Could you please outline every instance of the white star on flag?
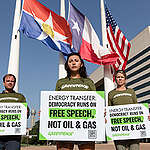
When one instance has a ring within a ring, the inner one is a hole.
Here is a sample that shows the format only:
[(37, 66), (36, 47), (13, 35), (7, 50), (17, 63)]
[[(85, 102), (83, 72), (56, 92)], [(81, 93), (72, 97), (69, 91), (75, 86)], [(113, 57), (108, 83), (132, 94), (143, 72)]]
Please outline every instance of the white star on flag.
[(73, 25), (74, 24), (72, 28), (72, 29), (77, 30), (78, 35), (79, 35), (80, 29), (77, 21), (76, 23), (72, 18)]

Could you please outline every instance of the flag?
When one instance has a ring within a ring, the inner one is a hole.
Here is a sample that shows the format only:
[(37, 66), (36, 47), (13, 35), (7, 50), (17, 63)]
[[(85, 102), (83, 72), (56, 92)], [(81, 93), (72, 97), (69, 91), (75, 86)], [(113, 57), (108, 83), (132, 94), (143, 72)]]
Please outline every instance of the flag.
[(24, 0), (22, 14), (19, 30), (23, 32), (27, 37), (39, 40), (49, 47), (58, 51), (60, 51), (65, 55), (69, 53), (71, 53), (72, 38), (72, 34), (68, 23), (64, 18), (58, 15), (40, 3), (36, 0)]
[(85, 16), (74, 6), (70, 3), (69, 2), (70, 6), (69, 9), (69, 13), (68, 22), (69, 22), (72, 33), (72, 41), (73, 51), (79, 52), (82, 58), (83, 59), (90, 62), (97, 64), (104, 65), (114, 64), (118, 58), (118, 56), (116, 53), (116, 52), (109, 51), (108, 49), (104, 49), (100, 44), (100, 42), (97, 35), (92, 26), (88, 20), (86, 16)]
[(120, 70), (125, 70), (128, 59), (129, 54), (131, 47), (131, 45), (126, 38), (119, 28), (116, 22), (113, 18), (111, 14), (106, 5), (105, 4), (106, 21), (106, 28), (108, 43), (109, 43), (108, 45), (111, 50), (115, 52), (119, 55), (119, 58), (115, 64), (113, 64), (113, 67), (115, 71)]

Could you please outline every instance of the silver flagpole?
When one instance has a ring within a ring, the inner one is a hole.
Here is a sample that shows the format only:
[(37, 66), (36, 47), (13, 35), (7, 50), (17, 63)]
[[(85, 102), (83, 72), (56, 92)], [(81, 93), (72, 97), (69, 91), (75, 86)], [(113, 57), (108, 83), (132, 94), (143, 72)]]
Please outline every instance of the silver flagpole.
[[(110, 65), (104, 65), (104, 81), (105, 97), (105, 103), (107, 107), (108, 105), (108, 93), (115, 88), (115, 86), (113, 82), (113, 74), (112, 76)], [(101, 16), (102, 32), (102, 37), (103, 47), (106, 48), (107, 48), (107, 44), (108, 44), (107, 40), (106, 27), (106, 19), (105, 15), (104, 2), (105, 1), (101, 0)]]
[[(59, 56), (59, 79), (62, 78), (66, 77), (66, 72), (64, 67), (65, 61), (64, 57), (62, 53), (60, 53)], [(60, 15), (65, 18), (65, 0), (60, 0), (61, 4), (59, 5), (61, 5), (60, 10)]]
[(21, 7), (21, 0), (16, 0), (16, 4), (14, 18), (13, 29), (11, 42), (10, 51), (9, 61), (8, 68), (8, 73), (14, 74), (16, 77), (16, 84), (14, 89), (16, 90), (14, 91), (18, 91), (18, 87), (19, 71), (19, 57), (20, 41), (20, 34), (18, 30), (19, 25), (20, 21)]

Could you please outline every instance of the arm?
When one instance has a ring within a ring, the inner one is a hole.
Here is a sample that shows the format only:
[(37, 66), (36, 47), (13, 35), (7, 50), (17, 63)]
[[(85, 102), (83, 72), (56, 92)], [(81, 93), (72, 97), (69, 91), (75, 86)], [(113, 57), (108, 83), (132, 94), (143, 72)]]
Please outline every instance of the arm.
[(96, 91), (96, 88), (94, 83), (90, 78), (90, 87), (91, 91)]
[(30, 110), (28, 106), (27, 107), (27, 120), (29, 118), (30, 114)]
[(108, 106), (112, 106), (113, 104), (112, 103), (112, 99), (111, 92), (109, 92), (108, 95)]
[(137, 101), (137, 99), (134, 89), (132, 95), (134, 104), (135, 104), (139, 103)]
[[(21, 98), (21, 102), (26, 102), (26, 97), (25, 99), (24, 95), (20, 94)], [(30, 114), (30, 110), (28, 106), (27, 107), (27, 120), (29, 118)]]
[(55, 92), (56, 91), (60, 91), (59, 83), (59, 79), (56, 84)]

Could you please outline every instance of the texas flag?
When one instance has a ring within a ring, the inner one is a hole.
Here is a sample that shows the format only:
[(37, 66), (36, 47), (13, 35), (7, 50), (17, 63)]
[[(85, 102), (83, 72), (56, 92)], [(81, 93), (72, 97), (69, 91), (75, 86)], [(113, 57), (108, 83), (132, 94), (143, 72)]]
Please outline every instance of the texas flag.
[(76, 8), (70, 3), (70, 8), (68, 20), (72, 33), (72, 40), (73, 50), (79, 52), (82, 58), (83, 59), (96, 64), (103, 65), (115, 64), (119, 56), (116, 53), (104, 48), (100, 45), (100, 42), (97, 35), (92, 26), (88, 20), (86, 16), (85, 16)]
[(65, 55), (67, 55), (69, 53), (71, 53), (72, 37), (71, 31), (69, 25), (66, 20), (62, 17), (58, 15), (40, 3), (36, 0), (24, 0), (22, 14), (20, 26), (19, 30), (23, 32), (27, 37), (40, 40), (41, 41), (49, 47), (61, 52)]

